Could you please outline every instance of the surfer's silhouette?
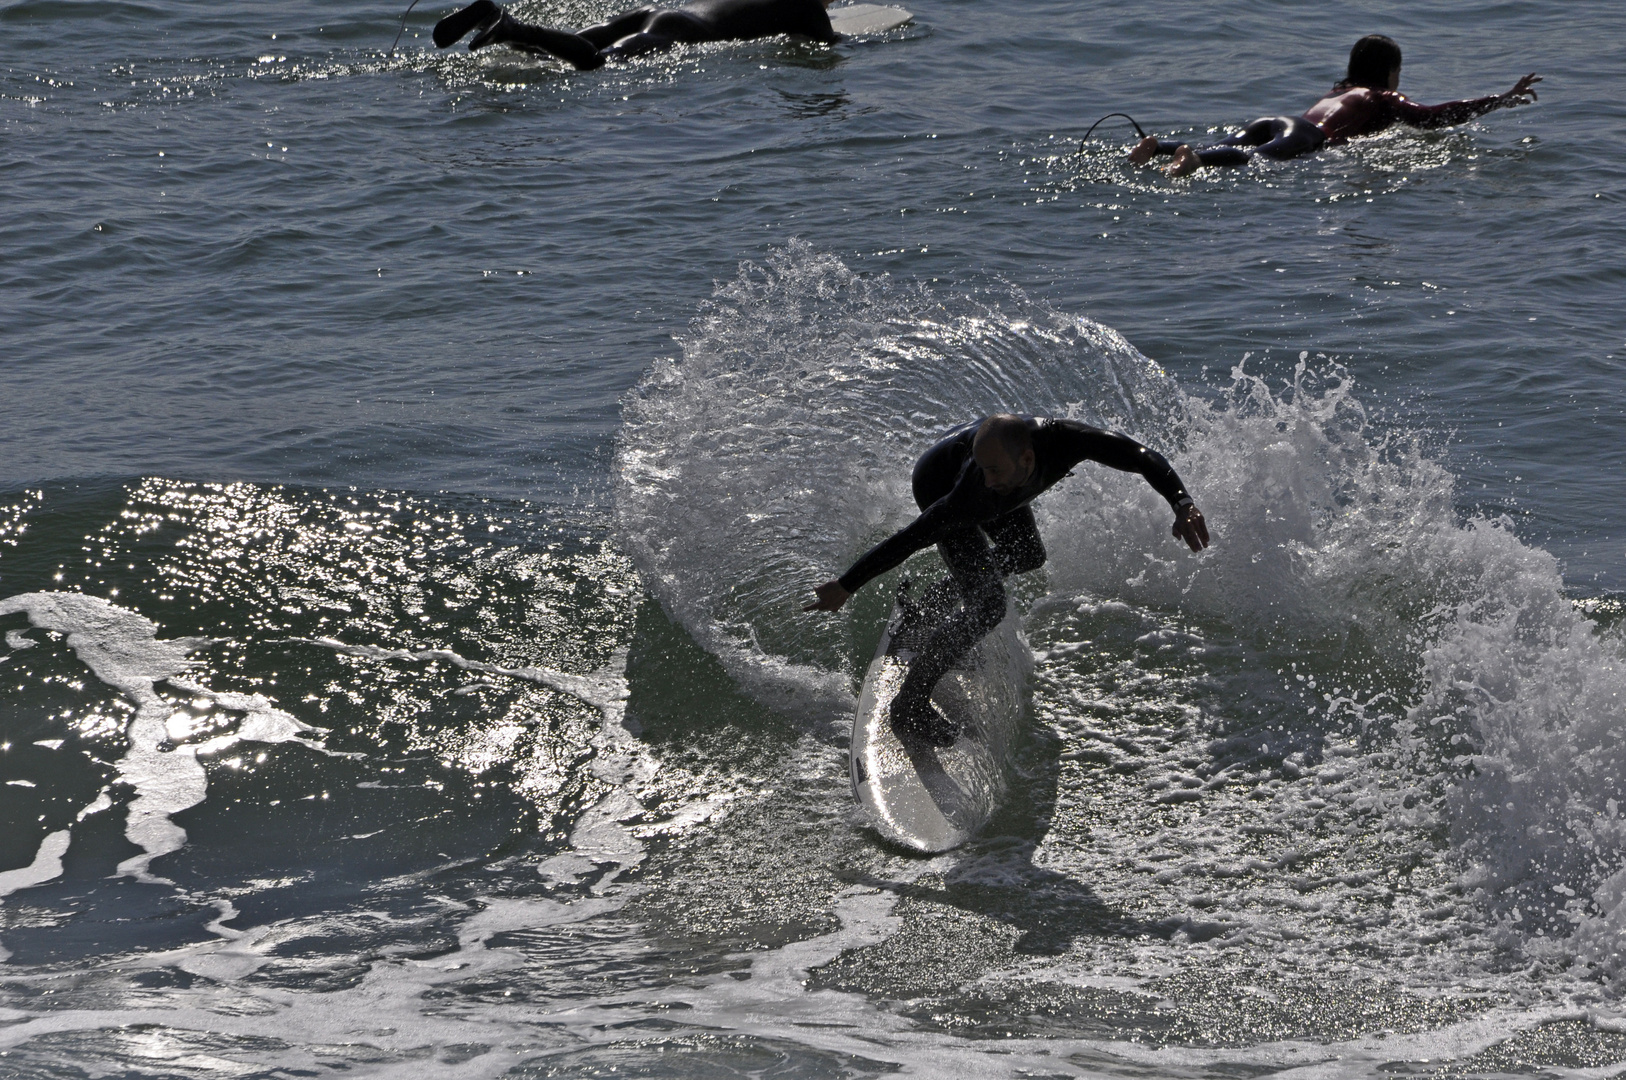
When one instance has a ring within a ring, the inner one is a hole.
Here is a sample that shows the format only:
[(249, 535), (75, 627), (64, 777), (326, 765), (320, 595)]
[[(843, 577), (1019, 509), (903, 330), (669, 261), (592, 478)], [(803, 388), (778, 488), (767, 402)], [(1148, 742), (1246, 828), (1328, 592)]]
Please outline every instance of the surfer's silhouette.
[(1360, 136), (1374, 134), (1398, 122), (1422, 128), (1438, 128), (1462, 123), (1491, 111), (1537, 100), (1532, 86), (1541, 79), (1534, 72), (1523, 77), (1506, 93), (1427, 106), (1416, 103), (1398, 92), (1402, 55), (1397, 43), (1384, 35), (1367, 35), (1353, 46), (1346, 75), (1330, 92), (1299, 117), (1262, 117), (1247, 125), (1243, 131), (1200, 149), (1182, 141), (1145, 136), (1128, 154), (1130, 164), (1145, 164), (1158, 155), (1175, 155), (1166, 172), (1172, 177), (1184, 176), (1204, 166), (1237, 166), (1246, 164), (1255, 153), (1279, 160), (1295, 157)]
[(929, 699), (937, 681), (1003, 619), (1007, 607), (1002, 577), (1042, 567), (1047, 557), (1029, 504), (1084, 460), (1142, 475), (1176, 512), (1172, 533), (1198, 552), (1210, 543), (1206, 523), (1172, 467), (1160, 454), (1133, 440), (1074, 421), (998, 414), (955, 429), (918, 459), (912, 478), (913, 494), (922, 512), (912, 523), (862, 556), (843, 576), (816, 587), (816, 600), (803, 610), (838, 611), (856, 589), (934, 543), (952, 575), (934, 585), (913, 605), (928, 619), (946, 611), (910, 664), (909, 671), (891, 707), (891, 723), (898, 734), (935, 746), (951, 746), (959, 734)]
[(432, 38), (438, 48), (447, 48), (471, 32), (470, 51), (501, 44), (533, 54), (558, 57), (580, 70), (596, 69), (613, 60), (625, 59), (670, 48), (676, 44), (751, 39), (787, 34), (829, 43), (838, 40), (827, 13), (828, 0), (695, 0), (677, 8), (646, 7), (624, 13), (604, 23), (573, 32), (519, 22), (491, 0), (478, 0), (438, 22)]

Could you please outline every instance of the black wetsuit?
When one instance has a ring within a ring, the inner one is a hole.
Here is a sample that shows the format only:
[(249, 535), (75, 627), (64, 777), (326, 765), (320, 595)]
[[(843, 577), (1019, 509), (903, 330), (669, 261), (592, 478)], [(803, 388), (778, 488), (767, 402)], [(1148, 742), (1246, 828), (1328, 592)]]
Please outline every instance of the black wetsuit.
[[(1080, 462), (1091, 461), (1124, 471), (1140, 473), (1176, 510), (1191, 500), (1176, 473), (1160, 454), (1123, 435), (1110, 433), (1073, 420), (1027, 418), (1036, 458), (1033, 473), (1024, 485), (1004, 495), (988, 487), (971, 451), (981, 419), (954, 430), (920, 457), (912, 476), (913, 494), (922, 513), (909, 525), (867, 552), (838, 581), (850, 593), (929, 545), (936, 544), (952, 578), (932, 586), (937, 600), (958, 598), (960, 609), (939, 623), (925, 647), (915, 657), (894, 706), (895, 715), (927, 700), (938, 679), (1003, 619), (1007, 603), (1002, 577), (1042, 567), (1047, 557), (1028, 503), (1064, 478)], [(931, 598), (921, 605), (929, 610), (935, 606)]]
[[(646, 7), (623, 14), (609, 21), (575, 33), (523, 23), (502, 12), (500, 21), (485, 28), (469, 45), (473, 49), (500, 43), (523, 51), (557, 57), (584, 71), (598, 68), (610, 60), (628, 58), (672, 47), (676, 44), (732, 40), (747, 40), (785, 34), (831, 43), (838, 39), (821, 0), (696, 0), (677, 8)], [(454, 26), (452, 20), (482, 9), (480, 1), (442, 22)], [(444, 38), (437, 26), (437, 45)], [(465, 28), (444, 44), (461, 37)]]
[[(1302, 117), (1266, 117), (1253, 121), (1240, 133), (1229, 136), (1217, 143), (1196, 150), (1197, 158), (1206, 166), (1243, 166), (1255, 152), (1280, 161), (1318, 150), (1327, 140), (1321, 129)], [(1173, 154), (1185, 140), (1159, 140), (1158, 151), (1162, 154)]]

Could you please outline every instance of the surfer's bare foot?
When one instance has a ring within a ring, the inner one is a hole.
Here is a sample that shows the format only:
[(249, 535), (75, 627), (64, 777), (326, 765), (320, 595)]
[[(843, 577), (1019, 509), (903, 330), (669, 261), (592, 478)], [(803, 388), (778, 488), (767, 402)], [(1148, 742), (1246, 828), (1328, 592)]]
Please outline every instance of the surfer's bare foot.
[(1156, 155), (1159, 141), (1153, 136), (1146, 136), (1133, 148), (1129, 152), (1127, 156), (1128, 162), (1133, 165), (1144, 165)]
[(1170, 178), (1186, 176), (1196, 171), (1202, 164), (1196, 152), (1189, 145), (1183, 144), (1176, 150), (1173, 160), (1165, 172)]

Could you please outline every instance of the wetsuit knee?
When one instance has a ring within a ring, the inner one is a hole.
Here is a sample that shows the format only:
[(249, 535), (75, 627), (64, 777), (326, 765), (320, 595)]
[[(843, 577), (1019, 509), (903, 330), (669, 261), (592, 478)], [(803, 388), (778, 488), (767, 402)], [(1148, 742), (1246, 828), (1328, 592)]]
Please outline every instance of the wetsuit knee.
[(1011, 562), (1010, 574), (1023, 574), (1039, 569), (1044, 566), (1047, 560), (1046, 552), (1042, 549), (1034, 551), (1020, 551)]

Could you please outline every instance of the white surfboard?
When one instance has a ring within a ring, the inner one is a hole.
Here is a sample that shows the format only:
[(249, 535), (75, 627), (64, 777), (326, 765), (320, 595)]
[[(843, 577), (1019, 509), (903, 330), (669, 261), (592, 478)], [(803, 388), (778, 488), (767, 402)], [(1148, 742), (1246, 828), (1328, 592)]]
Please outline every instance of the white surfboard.
[(1012, 752), (1023, 714), (1025, 685), (1030, 658), (1016, 631), (1014, 613), (975, 648), (961, 667), (945, 674), (933, 692), (933, 702), (962, 727), (954, 746), (941, 749), (903, 741), (890, 729), (890, 704), (906, 674), (911, 642), (893, 640), (901, 624), (901, 613), (896, 607), (863, 683), (850, 746), (850, 769), (855, 796), (879, 834), (896, 843), (921, 852), (943, 852), (958, 846), (979, 831), (997, 809), (1008, 788)]
[(859, 36), (879, 34), (910, 22), (913, 18), (912, 13), (902, 8), (884, 5), (860, 3), (827, 9), (834, 32), (844, 36)]

